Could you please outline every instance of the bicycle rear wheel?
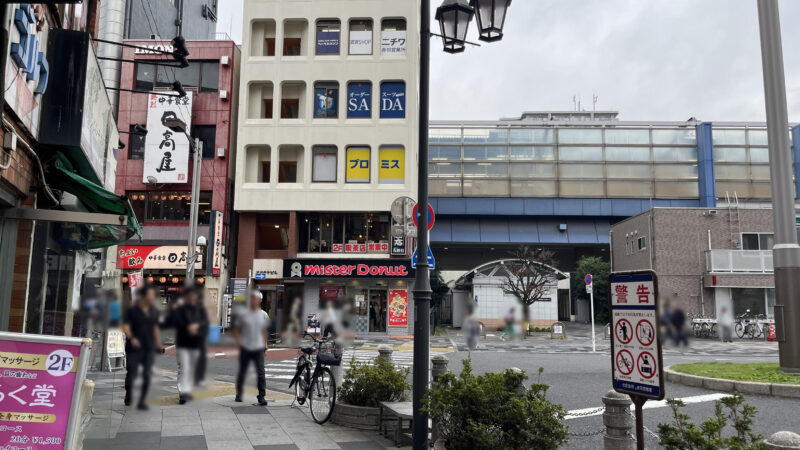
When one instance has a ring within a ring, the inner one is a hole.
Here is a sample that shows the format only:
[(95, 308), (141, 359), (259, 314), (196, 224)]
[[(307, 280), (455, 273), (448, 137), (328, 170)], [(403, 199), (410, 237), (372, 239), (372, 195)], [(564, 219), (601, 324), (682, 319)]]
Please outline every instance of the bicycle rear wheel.
[(307, 384), (305, 380), (305, 376), (301, 376), (299, 380), (295, 384), (295, 400), (299, 405), (303, 405), (306, 400), (306, 388)]
[(738, 338), (743, 338), (745, 330), (745, 328), (741, 322), (737, 322), (735, 326), (735, 332)]
[(329, 420), (335, 406), (336, 396), (336, 382), (330, 369), (326, 367), (322, 367), (312, 381), (308, 399), (310, 409), (313, 419), (319, 424), (323, 424)]

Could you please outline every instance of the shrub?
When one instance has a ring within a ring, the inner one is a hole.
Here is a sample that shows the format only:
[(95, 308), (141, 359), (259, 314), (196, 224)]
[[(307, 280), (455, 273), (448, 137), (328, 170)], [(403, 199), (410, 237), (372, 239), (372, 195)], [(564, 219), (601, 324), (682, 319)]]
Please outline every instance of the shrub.
[[(762, 435), (752, 433), (751, 428), (757, 411), (755, 407), (744, 402), (744, 397), (736, 391), (733, 396), (724, 398), (716, 402), (714, 416), (708, 418), (698, 427), (691, 421), (688, 415), (678, 410), (685, 405), (681, 400), (673, 399), (668, 399), (668, 403), (673, 412), (674, 424), (658, 424), (660, 444), (669, 450), (712, 450), (719, 449), (742, 450), (760, 450), (764, 448)], [(723, 437), (723, 432), (729, 420), (733, 420), (732, 427), (735, 433), (728, 437)]]
[(467, 359), (459, 376), (449, 373), (443, 374), (434, 385), (425, 400), (425, 408), (433, 421), (437, 424), (447, 449), (518, 449), (523, 448), (556, 449), (567, 441), (567, 426), (562, 422), (565, 412), (561, 406), (549, 402), (545, 396), (548, 385), (534, 383), (529, 390), (524, 387), (524, 382), (528, 377), (524, 373), (507, 370), (502, 373), (489, 373), (478, 376), (472, 375), (471, 361)]
[(409, 373), (408, 369), (398, 369), (391, 363), (381, 358), (377, 358), (374, 364), (358, 363), (353, 360), (350, 367), (346, 373), (341, 387), (340, 398), (343, 402), (355, 406), (378, 407), (380, 401), (403, 401), (406, 397), (406, 392), (410, 387), (406, 380)]

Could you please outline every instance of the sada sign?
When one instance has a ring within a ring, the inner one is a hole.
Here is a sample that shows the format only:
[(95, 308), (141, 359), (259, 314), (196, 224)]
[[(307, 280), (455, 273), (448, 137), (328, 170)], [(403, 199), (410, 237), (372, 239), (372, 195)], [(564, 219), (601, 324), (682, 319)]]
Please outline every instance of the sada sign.
[(386, 118), (390, 119), (401, 118), (405, 118), (406, 114), (406, 91), (404, 82), (385, 82), (381, 84), (380, 101), (380, 118)]

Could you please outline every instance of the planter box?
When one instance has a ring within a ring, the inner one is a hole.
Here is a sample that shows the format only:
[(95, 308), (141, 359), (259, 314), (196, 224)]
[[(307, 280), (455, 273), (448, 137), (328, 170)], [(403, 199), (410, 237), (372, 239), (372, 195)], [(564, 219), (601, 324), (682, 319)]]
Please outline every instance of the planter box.
[(332, 419), (333, 423), (344, 426), (357, 429), (379, 431), (379, 426), (380, 407), (364, 407), (351, 405), (337, 402), (334, 408)]

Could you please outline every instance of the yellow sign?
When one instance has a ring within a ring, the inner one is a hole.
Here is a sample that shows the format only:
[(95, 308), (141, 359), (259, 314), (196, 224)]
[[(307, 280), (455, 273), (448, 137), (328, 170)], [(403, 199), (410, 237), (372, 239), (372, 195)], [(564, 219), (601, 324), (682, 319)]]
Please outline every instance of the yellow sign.
[(0, 421), (28, 422), (33, 423), (54, 423), (56, 419), (56, 414), (39, 414), (33, 413), (11, 412), (0, 411)]
[[(52, 364), (58, 363), (62, 357), (58, 355), (54, 355), (50, 357), (40, 354), (5, 352), (0, 352), (0, 368), (30, 370), (48, 370), (47, 364), (46, 360), (52, 358), (49, 362)], [(68, 371), (72, 372), (76, 371), (76, 365), (73, 364)]]
[(384, 184), (403, 184), (405, 177), (405, 151), (403, 148), (390, 147), (379, 149), (379, 183)]
[(363, 147), (351, 147), (347, 149), (346, 174), (346, 182), (351, 183), (370, 183), (370, 149)]

